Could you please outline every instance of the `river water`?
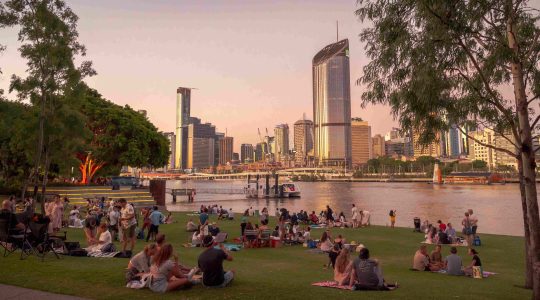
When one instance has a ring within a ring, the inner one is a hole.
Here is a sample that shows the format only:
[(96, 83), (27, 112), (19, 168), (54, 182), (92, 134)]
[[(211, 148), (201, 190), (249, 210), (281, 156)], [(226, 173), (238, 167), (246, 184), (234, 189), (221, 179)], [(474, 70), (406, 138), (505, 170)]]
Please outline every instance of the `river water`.
[[(523, 236), (523, 219), (518, 184), (496, 185), (434, 185), (426, 183), (402, 183), (390, 182), (372, 183), (350, 182), (295, 182), (301, 193), (301, 198), (267, 199), (246, 199), (244, 195), (205, 194), (197, 193), (194, 203), (187, 203), (186, 197), (179, 197), (177, 204), (172, 204), (172, 196), (168, 195), (167, 208), (173, 211), (196, 211), (202, 205), (218, 204), (227, 209), (231, 208), (236, 212), (242, 212), (251, 206), (259, 210), (266, 206), (271, 214), (278, 208), (284, 207), (293, 212), (304, 210), (320, 212), (328, 204), (337, 213), (343, 211), (348, 219), (351, 215), (351, 204), (355, 203), (358, 208), (370, 211), (372, 224), (389, 225), (389, 209), (397, 209), (396, 227), (413, 227), (413, 217), (419, 217), (422, 221), (427, 219), (434, 223), (439, 219), (446, 223), (451, 222), (457, 230), (461, 230), (461, 221), (466, 210), (472, 208), (479, 221), (478, 232), (519, 236)], [(213, 180), (215, 181), (167, 181), (167, 188), (193, 188), (201, 190), (208, 189), (240, 189), (246, 186), (246, 181)]]

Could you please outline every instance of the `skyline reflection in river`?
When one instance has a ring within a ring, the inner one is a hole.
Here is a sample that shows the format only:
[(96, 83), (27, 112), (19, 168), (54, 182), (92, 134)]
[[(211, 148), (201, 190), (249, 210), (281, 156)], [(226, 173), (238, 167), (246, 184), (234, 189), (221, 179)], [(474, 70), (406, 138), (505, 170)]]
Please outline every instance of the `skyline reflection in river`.
[[(433, 224), (439, 219), (446, 223), (451, 222), (457, 230), (461, 230), (461, 220), (466, 209), (472, 208), (479, 220), (479, 233), (487, 233), (523, 236), (523, 218), (518, 184), (494, 185), (434, 185), (426, 183), (392, 183), (330, 182), (295, 182), (301, 192), (301, 198), (267, 199), (246, 199), (244, 195), (203, 194), (197, 193), (194, 203), (187, 203), (185, 198), (179, 197), (177, 204), (172, 205), (172, 197), (168, 195), (167, 208), (172, 211), (196, 211), (203, 205), (217, 204), (240, 213), (251, 206), (259, 210), (266, 206), (272, 214), (276, 207), (284, 207), (294, 212), (304, 210), (320, 212), (328, 204), (337, 213), (343, 211), (348, 220), (351, 216), (351, 204), (354, 203), (361, 209), (370, 211), (372, 225), (389, 225), (389, 209), (397, 209), (396, 227), (413, 227), (413, 217), (419, 217), (423, 220), (427, 219)], [(241, 189), (246, 186), (246, 181), (216, 181), (167, 181), (167, 188), (218, 189)]]

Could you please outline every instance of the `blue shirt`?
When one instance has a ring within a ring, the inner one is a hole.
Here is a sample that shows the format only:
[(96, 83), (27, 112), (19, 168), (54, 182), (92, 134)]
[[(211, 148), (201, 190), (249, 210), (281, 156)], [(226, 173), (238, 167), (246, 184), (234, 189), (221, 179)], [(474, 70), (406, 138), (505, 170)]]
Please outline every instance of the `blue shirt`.
[(153, 211), (150, 215), (149, 218), (151, 221), (152, 225), (159, 226), (164, 218), (164, 216), (161, 212), (157, 211)]
[(208, 214), (204, 212), (202, 213), (201, 213), (199, 217), (200, 223), (202, 225), (204, 225), (208, 219)]

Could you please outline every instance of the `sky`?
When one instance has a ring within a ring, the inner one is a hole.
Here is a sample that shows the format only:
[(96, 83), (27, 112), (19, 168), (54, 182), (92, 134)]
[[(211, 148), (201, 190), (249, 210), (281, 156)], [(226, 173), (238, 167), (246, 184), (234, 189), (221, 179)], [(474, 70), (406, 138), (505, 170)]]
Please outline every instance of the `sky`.
[[(372, 135), (385, 133), (397, 125), (390, 113), (390, 108), (380, 105), (361, 108), (361, 95), (364, 87), (355, 85), (355, 80), (362, 76), (362, 68), (370, 61), (364, 54), (364, 46), (357, 36), (365, 26), (355, 17), (356, 0), (316, 0), (230, 1), (132, 0), (67, 0), (68, 4), (80, 18), (78, 25), (79, 39), (87, 48), (86, 59), (91, 60), (98, 74), (85, 81), (108, 99), (120, 105), (128, 104), (135, 109), (147, 110), (149, 119), (162, 131), (174, 131), (175, 121), (176, 88), (180, 86), (198, 88), (192, 92), (191, 115), (216, 125), (217, 130), (234, 137), (235, 151), (239, 150), (241, 143), (258, 143), (257, 127), (264, 136), (265, 128), (272, 132), (275, 125), (287, 122), (291, 129), (291, 146), (293, 122), (303, 118), (313, 119), (312, 96), (312, 58), (323, 47), (336, 41), (336, 21), (339, 21), (339, 39), (348, 38), (350, 43), (351, 87), (352, 117), (361, 117), (372, 125)], [(0, 88), (7, 89), (12, 74), (24, 76), (25, 62), (18, 54), (17, 30), (13, 28), (0, 30), (0, 41), (8, 47), (0, 56)], [(8, 98), (14, 99), (15, 95), (7, 94)]]

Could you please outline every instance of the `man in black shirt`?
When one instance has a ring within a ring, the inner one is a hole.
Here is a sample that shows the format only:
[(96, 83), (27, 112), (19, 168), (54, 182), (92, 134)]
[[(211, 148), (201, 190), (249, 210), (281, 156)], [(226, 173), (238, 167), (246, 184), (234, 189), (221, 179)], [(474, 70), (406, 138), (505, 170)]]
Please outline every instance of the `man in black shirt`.
[(24, 224), (18, 222), (16, 215), (11, 211), (12, 207), (11, 202), (8, 200), (4, 200), (2, 203), (2, 208), (0, 212), (0, 219), (8, 220), (7, 221), (8, 229), (10, 230), (10, 234), (16, 234), (21, 232), (25, 230)]
[(222, 288), (227, 286), (234, 278), (234, 270), (224, 272), (223, 265), (224, 260), (232, 261), (233, 259), (222, 243), (220, 245), (220, 249), (215, 249), (214, 246), (215, 245), (212, 236), (204, 236), (203, 244), (206, 248), (200, 255), (198, 259), (198, 265), (203, 273), (203, 286), (210, 287)]

